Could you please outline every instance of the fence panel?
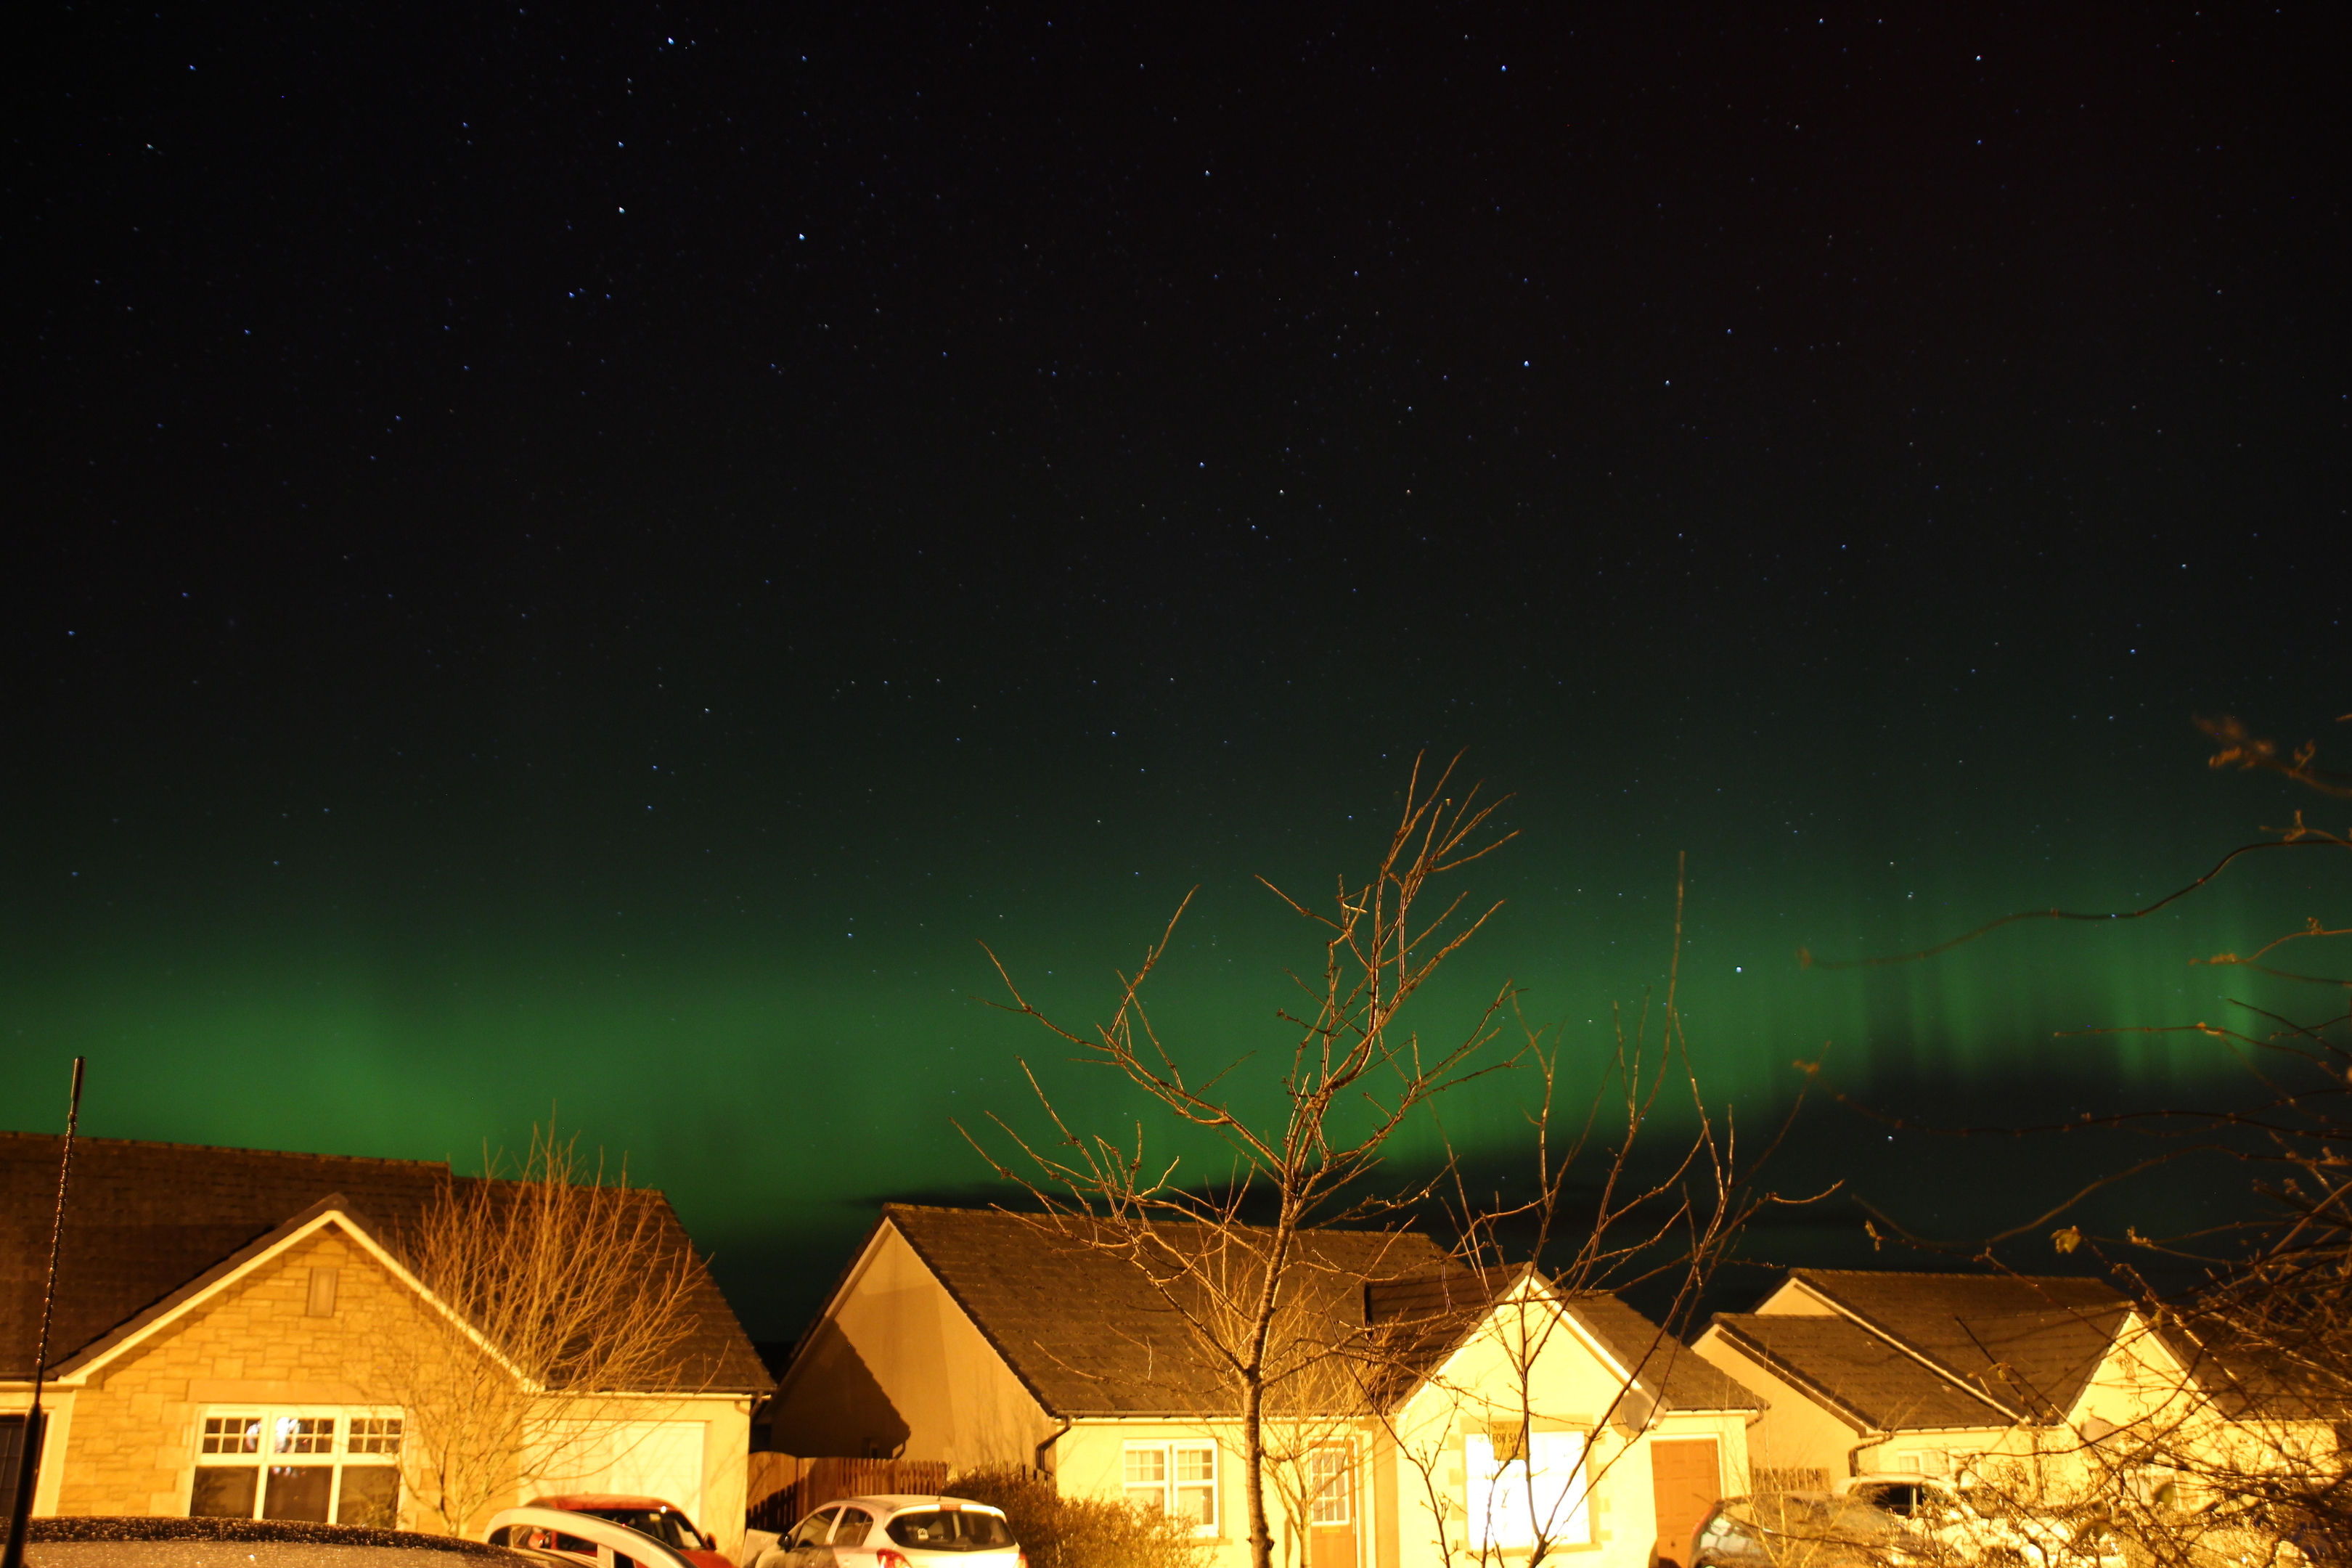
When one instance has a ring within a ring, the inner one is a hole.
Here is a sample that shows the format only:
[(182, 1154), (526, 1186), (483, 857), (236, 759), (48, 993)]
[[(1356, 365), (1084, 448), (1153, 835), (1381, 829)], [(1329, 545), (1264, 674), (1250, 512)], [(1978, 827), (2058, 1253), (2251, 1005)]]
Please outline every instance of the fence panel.
[(944, 1462), (843, 1457), (800, 1457), (770, 1453), (750, 1455), (747, 1528), (785, 1533), (807, 1512), (836, 1498), (891, 1493), (936, 1496), (945, 1489), (948, 1468)]

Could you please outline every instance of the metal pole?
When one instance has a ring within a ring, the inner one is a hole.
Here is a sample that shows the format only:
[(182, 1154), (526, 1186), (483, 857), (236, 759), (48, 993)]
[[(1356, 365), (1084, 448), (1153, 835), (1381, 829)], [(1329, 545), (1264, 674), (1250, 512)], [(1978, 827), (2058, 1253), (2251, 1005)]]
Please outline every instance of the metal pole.
[(34, 1369), (31, 1402), (26, 1415), (19, 1458), (17, 1483), (5, 1547), (0, 1552), (0, 1568), (22, 1568), (34, 1492), (37, 1482), (38, 1441), (41, 1429), (40, 1394), (47, 1362), (72, 1153), (84, 1078), (85, 1058), (73, 1059), (68, 1121), (62, 1147), (52, 1237)]

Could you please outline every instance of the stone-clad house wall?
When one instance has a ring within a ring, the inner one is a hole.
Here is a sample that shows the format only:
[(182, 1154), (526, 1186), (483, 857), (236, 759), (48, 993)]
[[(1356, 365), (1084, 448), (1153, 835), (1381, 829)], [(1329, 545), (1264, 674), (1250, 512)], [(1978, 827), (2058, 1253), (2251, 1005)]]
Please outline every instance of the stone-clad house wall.
[[(395, 1335), (418, 1331), (425, 1309), (416, 1297), (338, 1228), (330, 1226), (269, 1262), (114, 1364), (75, 1394), (56, 1510), (65, 1515), (184, 1514), (189, 1505), (201, 1410), (214, 1405), (350, 1405), (368, 1402), (381, 1345)], [(306, 1316), (312, 1267), (338, 1269), (334, 1312), (325, 1317)]]
[[(395, 1396), (404, 1351), (457, 1352), (451, 1319), (397, 1260), (397, 1246), (447, 1194), (501, 1205), (523, 1192), (514, 1183), (454, 1174), (445, 1163), (86, 1138), (76, 1142), (43, 1401), (47, 1430), (33, 1504), (36, 1513), (163, 1515), (278, 1509), (308, 1518), (375, 1517), (393, 1495), (384, 1471), (416, 1468), (396, 1455), (428, 1416)], [(680, 1364), (585, 1418), (586, 1445), (569, 1456), (577, 1473), (518, 1485), (665, 1496), (730, 1549), (741, 1540), (750, 1407), (773, 1383), (665, 1197), (636, 1192), (658, 1254), (691, 1260)], [(24, 1410), (30, 1398), (62, 1143), (53, 1135), (0, 1131), (0, 1417)], [(266, 1419), (287, 1438), (289, 1464), (221, 1433), (215, 1457), (200, 1454), (209, 1418)], [(402, 1489), (401, 1523), (438, 1523)]]

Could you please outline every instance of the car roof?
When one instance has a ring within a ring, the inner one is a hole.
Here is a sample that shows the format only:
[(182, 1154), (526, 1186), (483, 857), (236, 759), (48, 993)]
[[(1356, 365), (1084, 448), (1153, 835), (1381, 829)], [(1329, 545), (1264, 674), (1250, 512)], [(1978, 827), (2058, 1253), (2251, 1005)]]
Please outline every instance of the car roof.
[(680, 1513), (685, 1511), (678, 1505), (653, 1497), (610, 1494), (560, 1494), (535, 1499), (530, 1506), (575, 1510), (600, 1508), (623, 1508), (659, 1510)]
[(688, 1561), (677, 1550), (632, 1528), (592, 1514), (532, 1505), (501, 1510), (492, 1516), (484, 1529), (488, 1534), (510, 1525), (547, 1529), (581, 1537), (614, 1549), (647, 1568), (685, 1568)]
[(948, 1494), (921, 1493), (918, 1494), (863, 1494), (829, 1500), (812, 1511), (851, 1504), (870, 1505), (891, 1510), (903, 1510), (913, 1508), (935, 1509), (950, 1504), (964, 1509), (975, 1510), (1002, 1515), (1003, 1510), (996, 1506)]
[(1939, 1487), (1948, 1490), (1958, 1489), (1955, 1481), (1949, 1477), (1930, 1476), (1915, 1472), (1868, 1472), (1846, 1479), (1841, 1484), (1843, 1490), (1866, 1484), (1915, 1484)]

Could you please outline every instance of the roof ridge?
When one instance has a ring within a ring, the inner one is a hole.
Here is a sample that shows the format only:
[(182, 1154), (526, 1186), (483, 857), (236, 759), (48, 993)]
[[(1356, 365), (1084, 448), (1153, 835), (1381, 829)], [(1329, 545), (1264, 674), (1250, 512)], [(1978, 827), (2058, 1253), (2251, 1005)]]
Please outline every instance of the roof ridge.
[[(638, 1196), (651, 1196), (667, 1202), (664, 1189), (653, 1187), (606, 1183), (574, 1181), (565, 1184), (576, 1189), (585, 1188)], [(447, 1174), (451, 1183), (478, 1183), (520, 1186), (530, 1183), (534, 1178), (507, 1176), (462, 1175), (452, 1172)], [(415, 1163), (431, 1164), (430, 1161)]]
[[(122, 1148), (163, 1149), (212, 1153), (233, 1153), (309, 1161), (326, 1161), (354, 1164), (370, 1164), (449, 1169), (449, 1160), (419, 1160), (382, 1156), (354, 1155), (138, 1139), (109, 1138), (80, 1134), (76, 1137), (77, 1145), (103, 1145)], [(28, 1131), (0, 1131), (0, 1139), (59, 1142), (63, 1135)]]
[(2081, 1283), (2094, 1285), (2125, 1298), (2113, 1286), (2093, 1276), (2047, 1276), (1976, 1273), (1962, 1271), (1882, 1269), (1847, 1269), (1800, 1267), (1789, 1270), (1793, 1277), (1835, 1276), (1876, 1279), (1954, 1279), (2025, 1284)]

